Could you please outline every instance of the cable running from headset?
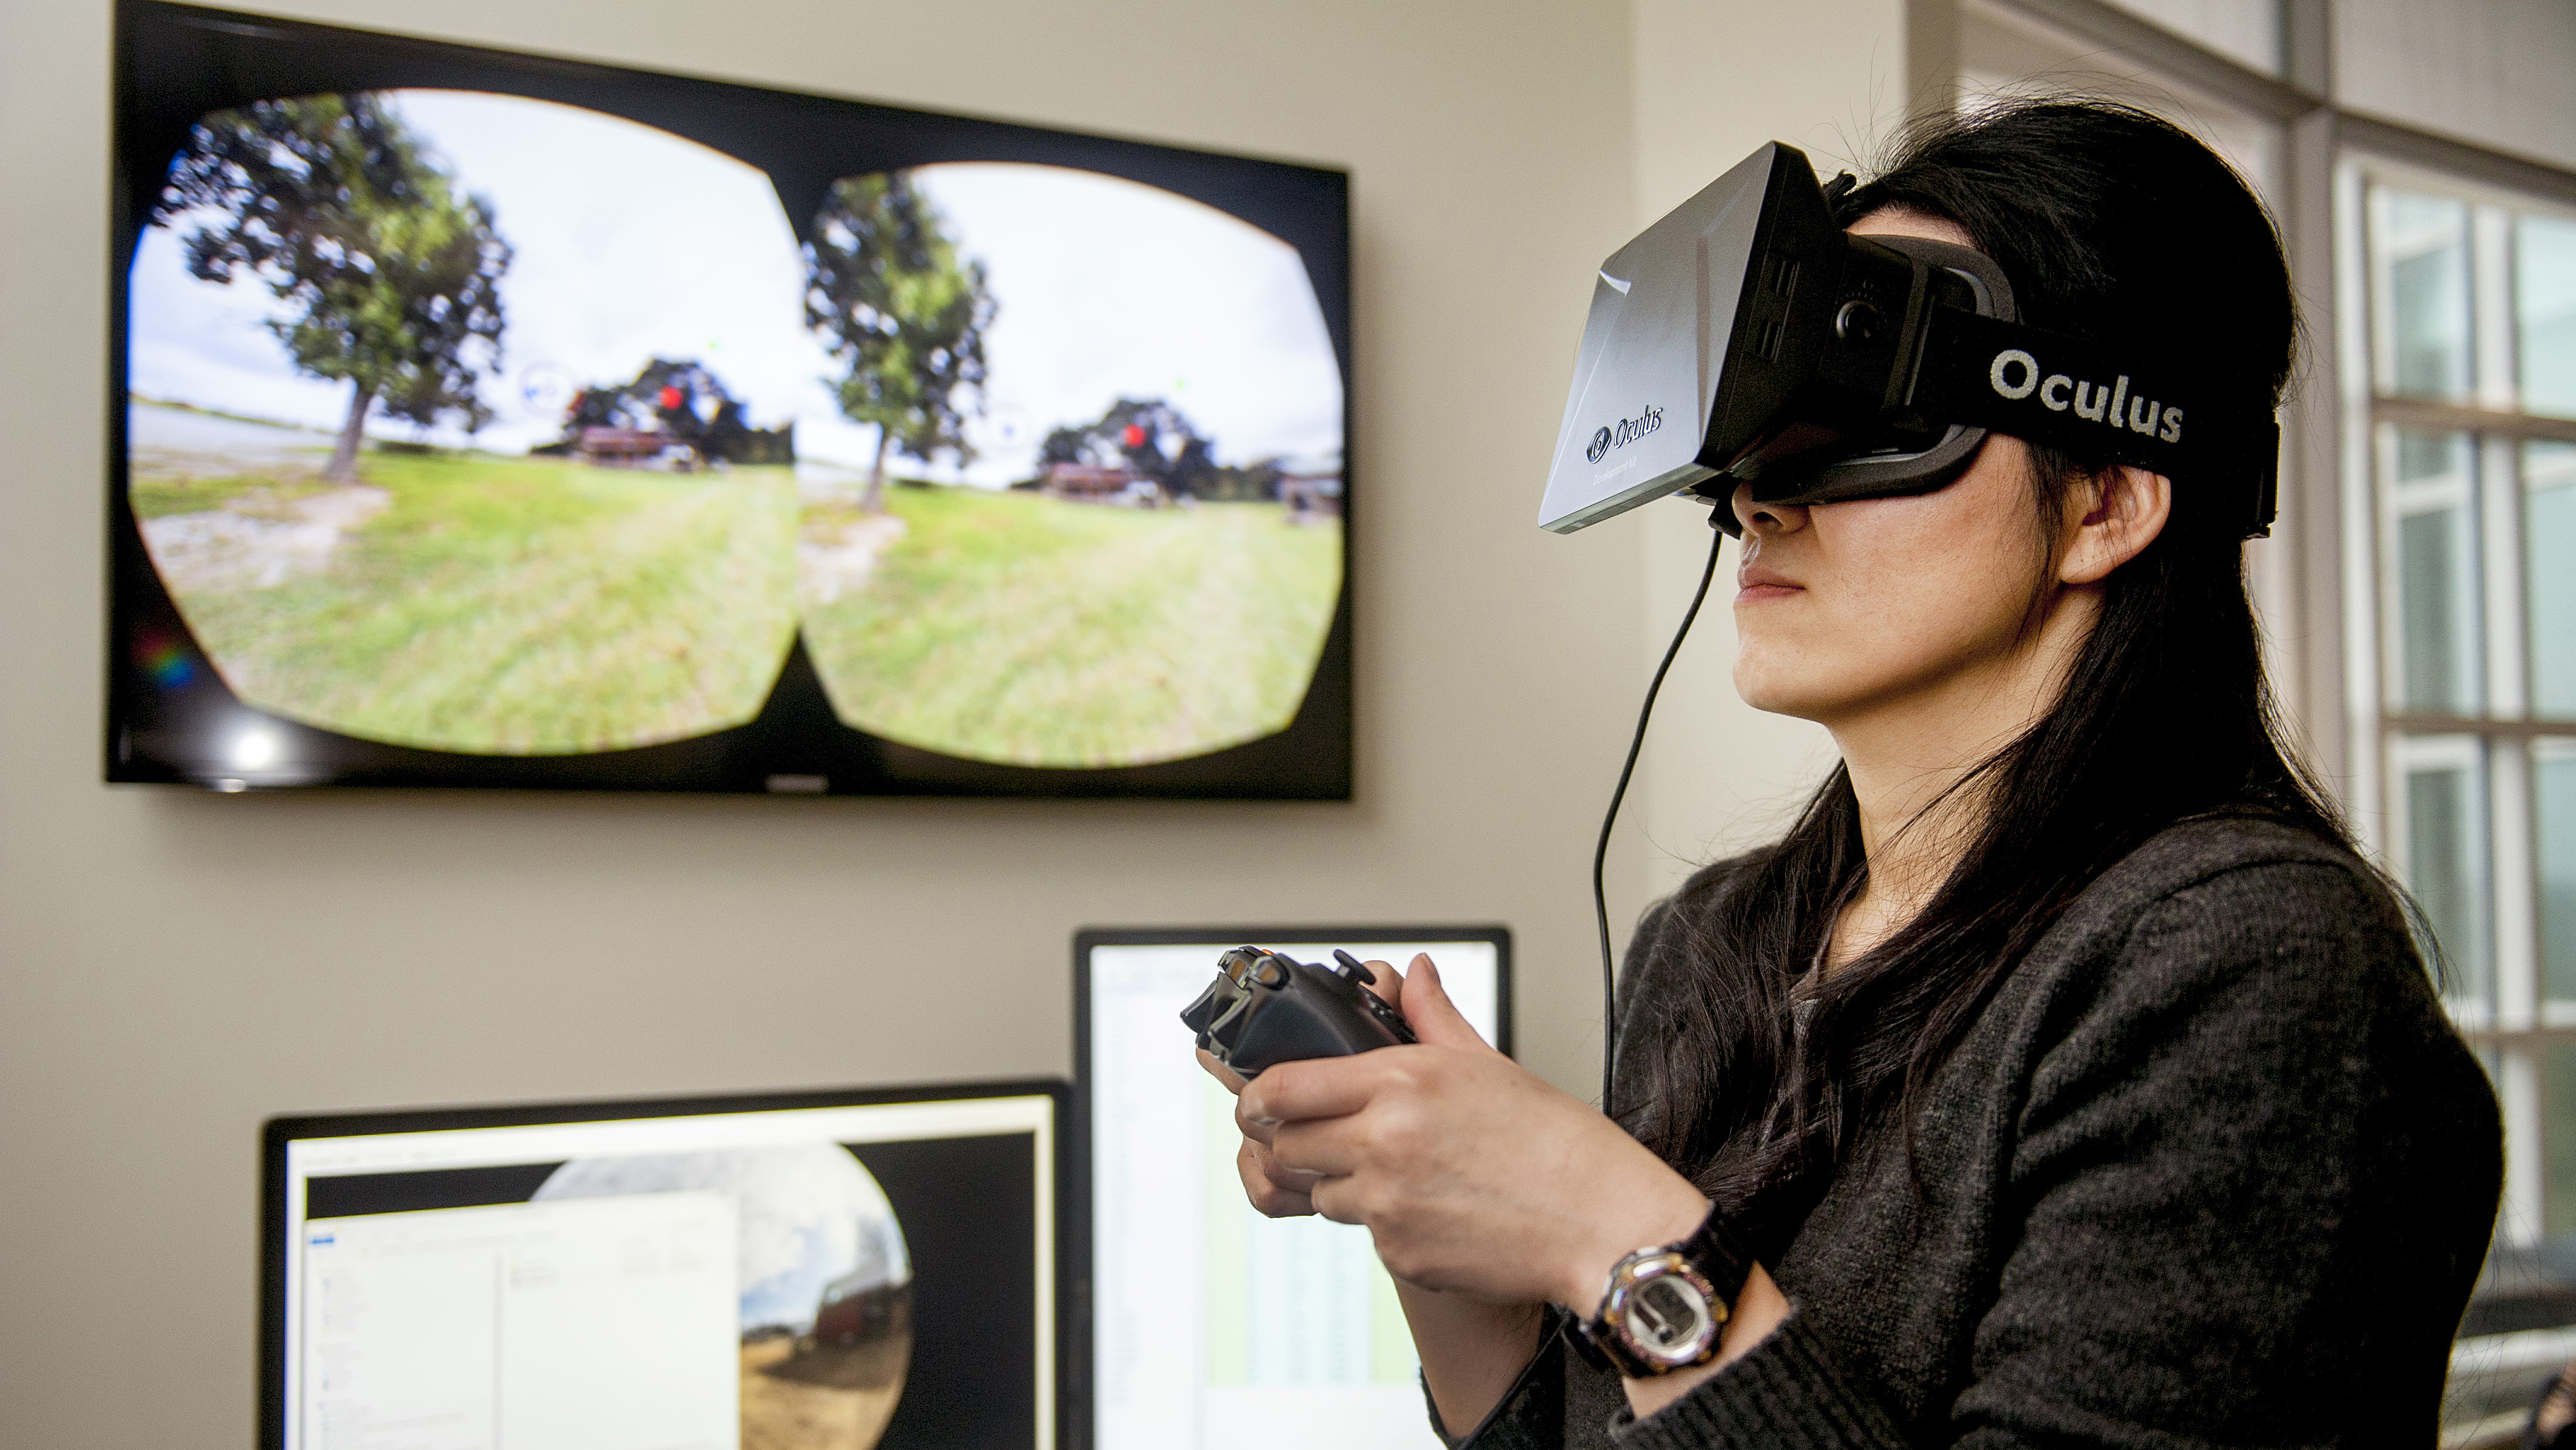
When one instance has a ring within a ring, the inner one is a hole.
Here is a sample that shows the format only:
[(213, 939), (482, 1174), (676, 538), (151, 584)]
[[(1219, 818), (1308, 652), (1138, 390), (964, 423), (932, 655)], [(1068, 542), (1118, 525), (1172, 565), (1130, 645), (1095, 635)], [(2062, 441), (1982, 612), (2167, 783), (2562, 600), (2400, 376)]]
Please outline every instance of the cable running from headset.
[(1658, 693), (1701, 608), (1710, 588), (1727, 535), (1717, 520), (1732, 509), (1731, 501), (1719, 504), (1709, 517), (1712, 538), (1707, 561), (1685, 614), (1650, 683), (1596, 844), (1592, 881), (1603, 983), (1604, 1010), (1600, 1108), (1607, 1115), (1612, 1114), (1612, 1093), (1617, 1020), (1616, 1003), (1616, 963), (1613, 955), (1605, 886), (1606, 855), (1615, 822), (1638, 759)]

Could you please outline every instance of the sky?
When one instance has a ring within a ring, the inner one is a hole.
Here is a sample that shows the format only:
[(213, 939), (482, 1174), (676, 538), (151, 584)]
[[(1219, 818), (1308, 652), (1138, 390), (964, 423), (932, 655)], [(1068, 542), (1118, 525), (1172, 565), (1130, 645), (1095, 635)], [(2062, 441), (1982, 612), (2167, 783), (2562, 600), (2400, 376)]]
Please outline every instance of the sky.
[(967, 430), (983, 459), (966, 469), (966, 482), (1006, 482), (1033, 472), (1036, 447), (1053, 427), (1095, 421), (1120, 397), (1163, 397), (1214, 442), (1216, 462), (1239, 465), (1278, 455), (1338, 455), (1342, 449), (1342, 383), (1319, 305), (1294, 247), (1223, 212), (1158, 188), (1066, 168), (971, 162), (918, 168), (911, 177), (945, 217), (964, 254), (984, 261), (998, 310), (987, 344), (988, 415)]
[[(786, 420), (816, 396), (829, 359), (801, 323), (801, 259), (774, 191), (761, 171), (654, 128), (554, 103), (463, 92), (398, 91), (391, 101), (470, 193), (487, 199), (515, 255), (501, 286), (505, 323), (501, 377), (483, 390), (497, 417), (476, 442), (492, 451), (515, 452), (558, 438), (570, 388), (630, 381), (654, 356), (698, 357), (714, 369), (759, 426)], [(260, 321), (277, 309), (264, 284), (238, 277), (229, 287), (190, 278), (180, 251), (185, 221), (177, 229), (148, 229), (134, 265), (132, 387), (147, 395), (263, 417), (336, 428), (347, 408), (348, 386), (299, 375)], [(379, 418), (371, 432), (412, 437), (411, 425)]]
[(848, 1150), (836, 1144), (816, 1143), (647, 1155), (576, 1158), (556, 1170), (533, 1196), (535, 1202), (673, 1191), (715, 1191), (734, 1195), (738, 1204), (740, 1324), (744, 1330), (775, 1324), (811, 1327), (823, 1287), (862, 1264), (876, 1270), (889, 1282), (910, 1280), (910, 1260), (891, 1206), (874, 1177)]
[[(714, 370), (757, 428), (795, 421), (800, 458), (862, 466), (874, 453), (875, 430), (840, 417), (829, 382), (836, 366), (803, 319), (803, 270), (793, 233), (763, 173), (653, 127), (553, 103), (478, 93), (412, 90), (388, 98), (469, 193), (486, 198), (515, 254), (501, 288), (506, 327), (501, 370), (484, 388), (496, 419), (473, 441), (506, 454), (558, 439), (562, 409), (576, 387), (628, 382), (654, 357), (696, 358)], [(1314, 295), (1293, 247), (1220, 211), (1151, 187), (1064, 168), (982, 163), (923, 167), (913, 177), (947, 219), (963, 254), (983, 260), (998, 309), (987, 343), (986, 411), (967, 430), (980, 456), (962, 470), (947, 462), (926, 471), (942, 479), (996, 487), (1033, 473), (1037, 445), (1052, 427), (1093, 421), (1119, 396), (1162, 396), (1190, 418), (1224, 464), (1341, 453), (1342, 383)], [(252, 416), (335, 429), (346, 413), (348, 385), (299, 375), (262, 322), (281, 310), (260, 282), (206, 283), (187, 275), (180, 241), (194, 227), (183, 217), (174, 229), (148, 228), (133, 263), (131, 386), (144, 395)], [(370, 433), (412, 438), (412, 425), (378, 417)], [(429, 436), (452, 445), (465, 439), (451, 426)]]

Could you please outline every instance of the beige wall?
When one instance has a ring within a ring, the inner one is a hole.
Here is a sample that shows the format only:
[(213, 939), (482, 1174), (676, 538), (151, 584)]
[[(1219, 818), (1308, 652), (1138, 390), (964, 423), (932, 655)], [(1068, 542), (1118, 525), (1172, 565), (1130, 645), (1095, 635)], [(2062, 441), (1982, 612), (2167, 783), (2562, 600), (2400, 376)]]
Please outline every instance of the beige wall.
[[(1797, 6), (1712, 6), (1687, 0), (1636, 0), (1635, 227), (1650, 224), (1767, 140), (1797, 145), (1825, 177), (1847, 168), (1861, 172), (1925, 88), (1908, 76), (1905, 0), (1813, 0)], [(1729, 542), (1703, 610), (1659, 700), (1636, 791), (1638, 902), (1671, 889), (1697, 865), (1775, 834), (1837, 758), (1820, 726), (1752, 711), (1733, 692), (1729, 667), (1735, 642), (1730, 604), (1740, 547)], [(1649, 672), (1668, 646), (1706, 563), (1712, 535), (1705, 509), (1666, 500), (1604, 528), (1637, 528), (1646, 546), (1645, 607), (1637, 623), (1642, 672)], [(1614, 919), (1635, 909), (1613, 897)]]
[[(1077, 925), (1274, 919), (1503, 920), (1519, 934), (1524, 1059), (1588, 1096), (1598, 1019), (1585, 879), (1592, 834), (1644, 675), (1638, 641), (1667, 630), (1703, 531), (1686, 510), (1556, 539), (1532, 523), (1593, 266), (1642, 222), (1772, 134), (1838, 157), (1893, 112), (1879, 83), (1903, 72), (1894, 0), (1802, 7), (1793, 28), (1769, 6), (1587, 3), (924, 5), (636, 0), (271, 3), (281, 13), (1349, 166), (1355, 196), (1360, 790), (1353, 805), (895, 802), (350, 792), (224, 796), (99, 784), (108, 28), (99, 0), (0, 0), (0, 390), (11, 426), (0, 559), (0, 1442), (13, 1448), (241, 1445), (253, 1426), (257, 1124), (276, 1112), (1062, 1073), (1069, 1069), (1068, 935)], [(1613, 897), (1625, 918), (1682, 853), (1808, 768), (1801, 731), (1762, 731), (1724, 703), (1722, 599), (1663, 728), (1693, 749), (1657, 755), (1641, 788), (1655, 845), (1624, 847)]]
[(2576, 108), (2568, 104), (2571, 74), (2576, 74), (2576, 6), (2557, 0), (2336, 0), (2333, 10), (2334, 85), (2338, 104), (2565, 167), (2576, 167)]

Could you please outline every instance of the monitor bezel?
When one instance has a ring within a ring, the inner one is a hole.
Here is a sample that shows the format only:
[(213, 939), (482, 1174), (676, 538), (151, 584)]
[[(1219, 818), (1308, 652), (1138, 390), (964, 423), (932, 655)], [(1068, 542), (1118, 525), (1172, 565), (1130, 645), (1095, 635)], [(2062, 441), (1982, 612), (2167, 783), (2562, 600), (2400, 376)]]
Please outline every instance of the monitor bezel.
[(1089, 1306), (1076, 1300), (1075, 1285), (1089, 1282), (1087, 1215), (1077, 1220), (1070, 1190), (1072, 1085), (1063, 1079), (1035, 1078), (891, 1087), (784, 1090), (754, 1093), (437, 1107), (271, 1117), (262, 1124), (259, 1393), (259, 1444), (267, 1450), (282, 1450), (286, 1442), (286, 1276), (290, 1225), (287, 1221), (287, 1146), (299, 1140), (527, 1126), (1035, 1096), (1051, 1099), (1053, 1162), (1046, 1167), (1053, 1189), (1055, 1368), (1053, 1379), (1054, 1443), (1063, 1447), (1069, 1427), (1087, 1418), (1087, 1403), (1074, 1400), (1075, 1383), (1066, 1373), (1075, 1319)]
[[(1195, 927), (1083, 928), (1073, 935), (1074, 1070), (1068, 1131), (1062, 1135), (1069, 1153), (1067, 1198), (1077, 1215), (1083, 1240), (1082, 1276), (1071, 1293), (1075, 1309), (1063, 1327), (1076, 1337), (1059, 1370), (1060, 1378), (1079, 1377), (1078, 1408), (1061, 1429), (1068, 1450), (1093, 1450), (1094, 1420), (1091, 1387), (1093, 1340), (1091, 1116), (1092, 952), (1102, 946), (1234, 945), (1285, 942), (1486, 942), (1496, 952), (1496, 1048), (1509, 1057), (1515, 1052), (1511, 928), (1488, 922), (1476, 925), (1277, 925)], [(1188, 1046), (1178, 1015), (1187, 1002), (1174, 1002), (1175, 1052)]]
[[(159, 0), (117, 0), (110, 153), (105, 438), (107, 605), (102, 770), (106, 782), (189, 785), (224, 792), (331, 787), (462, 788), (803, 795), (1351, 800), (1355, 746), (1354, 569), (1360, 556), (1349, 173), (1344, 169), (626, 66)], [(966, 759), (872, 735), (839, 721), (798, 635), (758, 716), (744, 724), (687, 739), (576, 755), (477, 754), (383, 743), (272, 715), (269, 725), (293, 745), (292, 766), (254, 772), (219, 759), (210, 740), (242, 711), (151, 563), (137, 530), (128, 489), (127, 412), (131, 262), (149, 205), (194, 117), (264, 95), (410, 87), (483, 90), (575, 105), (670, 131), (769, 173), (799, 234), (833, 178), (860, 163), (889, 169), (954, 161), (1020, 161), (1070, 167), (1154, 186), (1230, 214), (1295, 246), (1305, 263), (1343, 381), (1342, 578), (1318, 661), (1298, 709), (1282, 731), (1203, 754), (1121, 767), (1039, 767)], [(135, 650), (148, 637), (182, 642), (198, 678), (175, 694), (149, 688)]]

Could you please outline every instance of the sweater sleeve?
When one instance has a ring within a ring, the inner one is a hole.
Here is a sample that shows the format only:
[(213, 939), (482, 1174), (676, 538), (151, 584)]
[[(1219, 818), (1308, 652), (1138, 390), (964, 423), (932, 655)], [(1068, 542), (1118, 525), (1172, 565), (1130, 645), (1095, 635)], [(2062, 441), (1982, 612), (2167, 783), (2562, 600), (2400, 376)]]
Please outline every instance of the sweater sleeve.
[[(1616, 1375), (1594, 1367), (1567, 1346), (1571, 1315), (1554, 1305), (1548, 1306), (1536, 1354), (1485, 1420), (1462, 1436), (1451, 1436), (1424, 1392), (1432, 1428), (1449, 1450), (1594, 1450), (1606, 1444), (1606, 1428), (1615, 1412), (1625, 1406), (1624, 1392)], [(1652, 1030), (1644, 1025), (1658, 994), (1671, 989), (1665, 979), (1681, 968), (1680, 931), (1674, 897), (1655, 902), (1642, 916), (1624, 955), (1620, 980), (1615, 1093), (1620, 1104), (1644, 1102), (1651, 1084), (1648, 1064), (1626, 1047), (1649, 1038)], [(1735, 868), (1731, 861), (1703, 871), (1694, 886)]]
[(2438, 1011), (2411, 945), (2386, 900), (2346, 867), (2279, 861), (2224, 871), (2150, 905), (2116, 954), (2080, 964), (2028, 1007), (2027, 1052), (1995, 1070), (2022, 1074), (1991, 1232), (2007, 1240), (1991, 1305), (1960, 1307), (1977, 1318), (1962, 1391), (1906, 1422), (1806, 1311), (1658, 1415), (1611, 1426), (1621, 1450), (1694, 1450), (1723, 1446), (2252, 1446), (2333, 1440), (2332, 1424), (2380, 1426), (2393, 1442), (2430, 1443), (2439, 1377), (2479, 1257), (2502, 1168), (2493, 1093)]

